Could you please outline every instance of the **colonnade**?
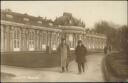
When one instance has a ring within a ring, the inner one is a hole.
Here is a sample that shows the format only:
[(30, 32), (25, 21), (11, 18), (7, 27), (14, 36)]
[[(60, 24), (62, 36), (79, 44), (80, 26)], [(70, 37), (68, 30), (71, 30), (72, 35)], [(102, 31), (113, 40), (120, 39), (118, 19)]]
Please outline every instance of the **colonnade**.
[[(15, 51), (42, 51), (46, 50), (46, 46), (49, 46), (52, 50), (56, 50), (61, 41), (61, 39), (63, 30), (54, 31), (50, 30), (52, 31), (40, 29), (36, 28), (38, 29), (30, 28), (32, 27), (27, 28), (23, 26), (19, 26), (11, 25), (1, 24), (1, 50), (2, 52)], [(68, 43), (72, 51), (76, 47), (77, 43), (77, 42), (79, 39), (83, 41), (84, 45), (89, 49), (103, 49), (105, 45), (106, 41), (106, 39), (102, 37), (99, 36), (95, 37), (97, 36), (86, 35), (88, 34), (83, 34), (83, 32), (79, 33), (75, 33), (75, 31), (74, 29), (74, 33), (63, 33), (65, 35), (67, 43)]]

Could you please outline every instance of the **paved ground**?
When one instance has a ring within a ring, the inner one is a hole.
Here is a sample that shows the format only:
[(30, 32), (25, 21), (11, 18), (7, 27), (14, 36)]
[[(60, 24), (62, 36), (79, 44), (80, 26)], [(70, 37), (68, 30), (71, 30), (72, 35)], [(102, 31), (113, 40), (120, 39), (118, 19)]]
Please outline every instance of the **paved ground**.
[(5, 82), (5, 81), (8, 82), (47, 82), (45, 81), (52, 82), (102, 82), (104, 81), (102, 76), (101, 67), (101, 61), (104, 56), (103, 54), (95, 54), (87, 56), (87, 63), (86, 72), (79, 75), (80, 74), (76, 74), (78, 73), (77, 66), (76, 62), (74, 61), (71, 62), (69, 66), (69, 72), (61, 73), (60, 74), (60, 70), (59, 66), (58, 68), (24, 68), (20, 67), (8, 66), (3, 65), (1, 66), (2, 78), (1, 80)]

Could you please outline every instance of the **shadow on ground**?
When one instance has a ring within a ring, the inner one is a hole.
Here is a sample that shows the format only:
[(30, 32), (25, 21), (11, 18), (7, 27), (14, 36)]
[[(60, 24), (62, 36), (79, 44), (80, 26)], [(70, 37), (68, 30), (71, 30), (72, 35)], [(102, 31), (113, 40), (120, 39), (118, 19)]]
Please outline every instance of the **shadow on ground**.
[(14, 74), (9, 73), (1, 72), (1, 79), (11, 79), (12, 78), (17, 76)]

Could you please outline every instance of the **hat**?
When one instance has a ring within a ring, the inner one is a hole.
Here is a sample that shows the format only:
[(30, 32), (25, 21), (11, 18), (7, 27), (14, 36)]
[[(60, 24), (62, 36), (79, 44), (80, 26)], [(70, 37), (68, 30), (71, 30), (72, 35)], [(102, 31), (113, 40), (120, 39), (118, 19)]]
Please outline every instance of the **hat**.
[(81, 43), (83, 42), (80, 40), (78, 40), (78, 44)]
[(64, 41), (65, 39), (66, 38), (61, 38), (61, 41)]

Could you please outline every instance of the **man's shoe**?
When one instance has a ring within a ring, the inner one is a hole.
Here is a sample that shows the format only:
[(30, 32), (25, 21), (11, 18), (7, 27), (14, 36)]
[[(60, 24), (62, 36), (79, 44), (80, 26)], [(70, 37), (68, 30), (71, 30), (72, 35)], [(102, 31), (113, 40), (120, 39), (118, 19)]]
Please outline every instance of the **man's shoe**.
[(60, 73), (63, 73), (65, 71), (61, 70)]
[(68, 71), (68, 69), (66, 68), (67, 73)]
[(81, 74), (81, 72), (78, 72), (78, 74)]
[(82, 71), (85, 72), (85, 70)]

